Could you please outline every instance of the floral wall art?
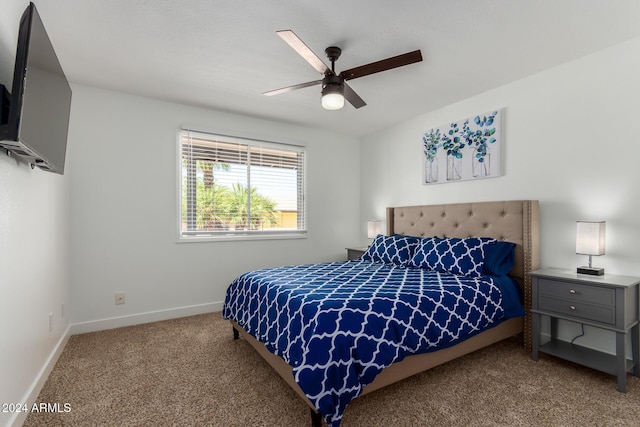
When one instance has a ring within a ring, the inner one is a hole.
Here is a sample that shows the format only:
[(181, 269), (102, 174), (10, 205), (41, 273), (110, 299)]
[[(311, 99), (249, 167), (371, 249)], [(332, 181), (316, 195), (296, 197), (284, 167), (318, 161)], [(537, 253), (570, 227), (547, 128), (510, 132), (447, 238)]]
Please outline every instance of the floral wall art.
[(497, 110), (480, 114), (429, 130), (423, 134), (423, 184), (431, 184), (483, 178), (496, 177), (501, 175), (501, 110)]

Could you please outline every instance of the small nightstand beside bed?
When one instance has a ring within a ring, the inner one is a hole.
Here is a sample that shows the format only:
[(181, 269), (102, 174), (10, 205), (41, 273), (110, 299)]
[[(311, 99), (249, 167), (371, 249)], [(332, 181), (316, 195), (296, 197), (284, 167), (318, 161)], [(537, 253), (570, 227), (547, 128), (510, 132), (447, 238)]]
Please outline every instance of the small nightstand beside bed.
[[(555, 268), (548, 268), (531, 272), (532, 280), (532, 347), (531, 358), (537, 362), (539, 351), (617, 376), (619, 392), (626, 392), (626, 374), (630, 371), (636, 376), (640, 376), (640, 346), (639, 299), (640, 278), (614, 275), (587, 275)], [(614, 332), (616, 337), (615, 355), (611, 355), (575, 344), (557, 340), (559, 319)], [(540, 340), (540, 321), (543, 316), (550, 317), (550, 339), (543, 345)], [(627, 359), (627, 337), (631, 334), (631, 359)]]
[[(504, 201), (459, 204), (387, 208), (387, 237), (379, 236), (361, 259), (344, 262), (274, 268), (245, 273), (231, 283), (222, 314), (231, 321), (236, 339), (241, 334), (310, 407), (313, 425), (320, 425), (322, 416), (331, 427), (339, 426), (343, 412), (352, 399), (499, 341), (524, 332), (525, 347), (530, 348), (531, 336), (522, 316), (530, 307), (531, 298), (529, 272), (538, 267), (538, 201)], [(499, 248), (511, 248), (515, 259), (492, 262)], [(498, 271), (507, 264), (514, 266), (509, 271)]]

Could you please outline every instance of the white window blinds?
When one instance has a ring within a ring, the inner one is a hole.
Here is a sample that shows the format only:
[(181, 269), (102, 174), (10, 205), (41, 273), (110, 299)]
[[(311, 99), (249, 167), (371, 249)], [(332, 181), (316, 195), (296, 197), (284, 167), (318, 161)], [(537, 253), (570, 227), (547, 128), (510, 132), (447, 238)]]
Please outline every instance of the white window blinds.
[(181, 162), (181, 213), (180, 236), (187, 238), (197, 237), (300, 234), (306, 233), (304, 194), (305, 180), (304, 170), (305, 153), (302, 147), (183, 130), (180, 134)]

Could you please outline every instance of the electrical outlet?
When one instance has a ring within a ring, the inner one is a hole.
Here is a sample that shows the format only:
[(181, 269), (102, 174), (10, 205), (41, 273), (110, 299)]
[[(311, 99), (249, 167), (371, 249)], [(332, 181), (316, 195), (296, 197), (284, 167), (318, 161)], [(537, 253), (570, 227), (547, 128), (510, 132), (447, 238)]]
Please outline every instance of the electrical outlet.
[(123, 292), (119, 292), (115, 294), (115, 303), (116, 305), (120, 305), (125, 304), (125, 293)]
[(49, 313), (49, 331), (50, 333), (53, 329), (54, 322), (53, 313)]

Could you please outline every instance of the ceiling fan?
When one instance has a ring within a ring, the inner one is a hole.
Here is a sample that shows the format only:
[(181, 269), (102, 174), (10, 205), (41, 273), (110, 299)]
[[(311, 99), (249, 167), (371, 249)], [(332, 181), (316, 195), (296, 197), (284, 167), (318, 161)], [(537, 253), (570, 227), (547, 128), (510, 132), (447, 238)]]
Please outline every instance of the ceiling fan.
[(281, 30), (276, 33), (311, 65), (316, 70), (325, 76), (321, 79), (285, 87), (263, 93), (263, 95), (271, 96), (311, 86), (322, 84), (322, 107), (329, 110), (336, 110), (343, 107), (345, 97), (356, 109), (367, 105), (360, 97), (345, 81), (422, 61), (421, 50), (417, 50), (343, 71), (337, 74), (335, 70), (335, 63), (341, 55), (341, 48), (333, 46), (327, 47), (324, 52), (332, 64), (330, 69), (292, 30)]

